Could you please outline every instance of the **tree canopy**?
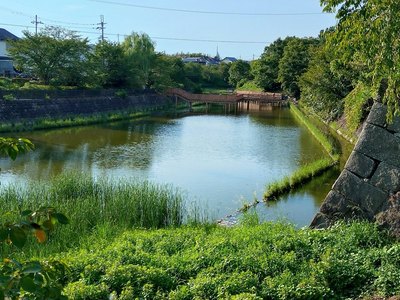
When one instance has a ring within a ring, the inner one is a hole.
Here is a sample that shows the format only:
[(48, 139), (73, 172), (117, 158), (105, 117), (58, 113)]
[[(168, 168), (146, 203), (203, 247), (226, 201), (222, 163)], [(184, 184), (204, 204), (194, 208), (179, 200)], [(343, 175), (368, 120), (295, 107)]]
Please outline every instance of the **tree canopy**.
[(299, 77), (307, 70), (310, 58), (310, 47), (317, 44), (318, 40), (314, 38), (294, 38), (289, 40), (285, 48), (284, 47), (283, 55), (279, 63), (278, 80), (281, 84), (284, 91), (291, 96), (298, 98), (300, 97), (300, 89), (298, 83)]
[(239, 60), (232, 63), (231, 64), (229, 70), (229, 83), (234, 86), (238, 87), (242, 86), (245, 82), (251, 79), (251, 68), (250, 64), (242, 60)]
[(335, 54), (342, 63), (357, 66), (363, 69), (361, 80), (362, 84), (367, 84), (371, 86), (376, 96), (382, 91), (381, 96), (384, 102), (388, 103), (390, 118), (393, 113), (400, 114), (398, 97), (400, 96), (399, 88), (400, 80), (400, 73), (399, 69), (400, 61), (400, 37), (398, 33), (400, 32), (400, 6), (398, 1), (386, 0), (321, 0), (321, 4), (324, 10), (328, 12), (337, 12), (338, 23), (335, 30), (328, 38), (328, 43), (335, 52)]
[(255, 65), (253, 71), (255, 83), (265, 91), (279, 91), (281, 88), (281, 83), (278, 81), (279, 63), (283, 55), (285, 46), (286, 46), (288, 41), (293, 38), (289, 37), (283, 40), (279, 38), (269, 45), (265, 47), (265, 49), (263, 53), (258, 61)]
[(9, 51), (15, 62), (18, 69), (38, 79), (46, 84), (51, 84), (80, 85), (88, 75), (86, 62), (89, 54), (89, 47), (87, 39), (83, 39), (74, 33), (70, 31), (56, 27), (47, 27), (36, 35), (24, 30), (24, 38), (10, 42)]

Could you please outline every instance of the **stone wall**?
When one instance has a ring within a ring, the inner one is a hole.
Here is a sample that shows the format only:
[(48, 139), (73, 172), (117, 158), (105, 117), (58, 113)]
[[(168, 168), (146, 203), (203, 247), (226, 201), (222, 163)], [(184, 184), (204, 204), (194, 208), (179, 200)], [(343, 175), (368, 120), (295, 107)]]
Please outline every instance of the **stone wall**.
[(360, 219), (372, 221), (382, 221), (382, 216), (392, 209), (393, 199), (397, 197), (400, 190), (400, 117), (395, 117), (392, 124), (387, 124), (386, 119), (387, 107), (381, 103), (375, 102), (367, 119), (360, 137), (341, 174), (334, 184), (322, 205), (319, 212), (312, 222), (311, 227), (318, 228), (324, 228), (329, 226), (339, 219)]
[(129, 96), (125, 98), (111, 97), (68, 98), (49, 100), (0, 100), (0, 122), (16, 122), (41, 118), (61, 118), (70, 116), (87, 115), (117, 111), (131, 110), (161, 107), (167, 104), (168, 98), (158, 94), (144, 94), (142, 95)]

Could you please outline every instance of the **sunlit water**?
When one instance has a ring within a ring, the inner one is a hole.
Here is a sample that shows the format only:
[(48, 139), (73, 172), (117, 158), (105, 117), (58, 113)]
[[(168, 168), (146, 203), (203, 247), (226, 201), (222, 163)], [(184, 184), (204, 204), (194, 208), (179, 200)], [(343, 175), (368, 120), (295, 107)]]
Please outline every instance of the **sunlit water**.
[[(309, 132), (294, 119), (289, 110), (277, 110), (237, 115), (193, 115), (175, 118), (155, 117), (129, 121), (85, 127), (23, 133), (20, 135), (31, 139), (36, 144), (36, 150), (19, 158), (14, 163), (7, 159), (0, 160), (0, 179), (3, 187), (11, 183), (22, 183), (27, 180), (45, 180), (65, 171), (76, 170), (88, 173), (95, 177), (106, 175), (115, 178), (149, 180), (157, 183), (173, 185), (181, 190), (190, 200), (194, 200), (214, 218), (220, 218), (234, 212), (246, 202), (252, 202), (254, 198), (261, 198), (267, 184), (288, 175), (301, 165), (324, 156), (322, 148)], [(331, 172), (278, 202), (257, 208), (262, 218), (270, 220), (285, 219), (302, 226), (309, 224), (336, 176), (337, 172)]]

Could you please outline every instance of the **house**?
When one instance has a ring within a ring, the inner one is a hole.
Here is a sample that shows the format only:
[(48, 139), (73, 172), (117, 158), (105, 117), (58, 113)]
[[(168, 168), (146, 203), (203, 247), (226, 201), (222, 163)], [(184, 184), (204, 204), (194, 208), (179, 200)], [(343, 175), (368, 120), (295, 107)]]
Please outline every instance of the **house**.
[(224, 63), (229, 64), (237, 61), (238, 60), (234, 57), (225, 57), (222, 61), (221, 59), (221, 63)]
[(0, 28), (0, 76), (14, 76), (17, 74), (14, 69), (12, 60), (9, 56), (8, 52), (9, 42), (11, 40), (18, 40), (19, 38), (13, 34), (6, 30), (2, 28)]
[(196, 63), (206, 65), (217, 65), (221, 62), (216, 58), (214, 58), (207, 56), (203, 56), (199, 57), (186, 57), (182, 58), (182, 61), (185, 63)]
[(183, 63), (191, 63), (206, 64), (206, 60), (202, 57), (184, 57), (186, 58), (182, 58)]

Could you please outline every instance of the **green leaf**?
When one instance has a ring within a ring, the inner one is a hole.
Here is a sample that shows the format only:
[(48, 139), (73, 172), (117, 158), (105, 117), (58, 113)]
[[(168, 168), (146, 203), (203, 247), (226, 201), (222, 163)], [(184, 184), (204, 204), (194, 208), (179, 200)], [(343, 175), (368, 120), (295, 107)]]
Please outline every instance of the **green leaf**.
[(69, 220), (68, 219), (64, 214), (60, 213), (56, 213), (52, 216), (55, 217), (60, 224), (65, 224), (63, 225), (69, 224)]
[(12, 227), (10, 231), (10, 237), (11, 241), (16, 247), (21, 248), (25, 245), (27, 239), (27, 235), (26, 234), (21, 228), (17, 227)]
[(42, 286), (44, 284), (45, 280), (43, 275), (38, 273), (37, 272), (34, 276), (34, 283), (37, 285)]
[(1, 228), (0, 231), (0, 242), (5, 241), (7, 238), (8, 240), (8, 233), (9, 233), (8, 229), (4, 228)]
[(26, 276), (22, 278), (20, 282), (21, 284), (21, 288), (26, 291), (33, 293), (37, 291), (39, 287), (36, 285), (35, 284), (33, 280), (30, 276)]
[(53, 299), (69, 299), (67, 298), (62, 298), (66, 296), (61, 296), (61, 294), (62, 290), (60, 288), (52, 287), (49, 291), (49, 295), (47, 295)]
[(21, 215), (22, 217), (26, 217), (32, 214), (33, 211), (31, 210), (26, 210), (22, 212), (21, 211)]
[(47, 230), (52, 230), (54, 229), (54, 225), (52, 221), (53, 220), (45, 220), (47, 221), (43, 222), (42, 226)]
[(42, 268), (41, 264), (38, 262), (30, 262), (23, 268), (22, 272), (26, 274), (32, 274), (41, 272)]
[(38, 230), (36, 229), (41, 229), (41, 226), (39, 224), (32, 222), (31, 224), (30, 222), (30, 225), (33, 229)]

